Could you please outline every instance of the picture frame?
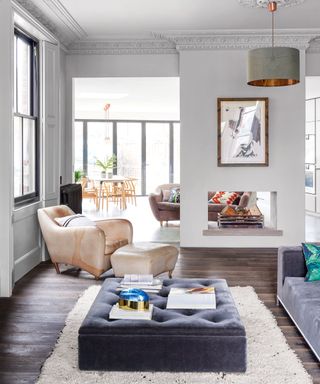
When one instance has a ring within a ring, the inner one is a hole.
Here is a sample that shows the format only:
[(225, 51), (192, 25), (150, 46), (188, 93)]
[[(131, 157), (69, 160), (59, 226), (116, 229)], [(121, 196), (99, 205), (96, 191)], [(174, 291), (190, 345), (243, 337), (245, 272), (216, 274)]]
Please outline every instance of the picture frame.
[(269, 166), (269, 134), (268, 130), (269, 110), (269, 99), (265, 97), (258, 97), (254, 98), (218, 98), (217, 103), (218, 127), (218, 166)]

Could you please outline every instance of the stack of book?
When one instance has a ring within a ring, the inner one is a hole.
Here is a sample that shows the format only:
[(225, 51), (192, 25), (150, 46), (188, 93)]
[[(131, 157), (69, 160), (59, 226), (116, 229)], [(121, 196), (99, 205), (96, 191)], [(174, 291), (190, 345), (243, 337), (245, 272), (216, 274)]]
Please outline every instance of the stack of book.
[(160, 279), (156, 279), (151, 275), (142, 275), (134, 274), (136, 275), (130, 274), (126, 274), (123, 279), (120, 283), (120, 285), (118, 289), (119, 290), (130, 288), (136, 288), (144, 290), (145, 292), (152, 293), (158, 293), (162, 288), (162, 282)]
[[(148, 293), (158, 293), (162, 288), (162, 281), (159, 279), (154, 279), (153, 275), (126, 274), (117, 289), (119, 291), (126, 289), (133, 288), (140, 289)], [(146, 310), (124, 309), (119, 307), (118, 303), (112, 306), (112, 308), (109, 314), (109, 319), (115, 319), (138, 320), (152, 320), (153, 304), (149, 304), (149, 308)]]
[(257, 206), (251, 208), (246, 210), (237, 210), (232, 207), (228, 207), (218, 214), (218, 228), (264, 228), (264, 217)]
[(119, 308), (118, 302), (117, 304), (113, 305), (111, 310), (109, 314), (109, 319), (116, 319), (137, 320), (152, 320), (153, 304), (150, 304), (148, 310), (130, 310)]

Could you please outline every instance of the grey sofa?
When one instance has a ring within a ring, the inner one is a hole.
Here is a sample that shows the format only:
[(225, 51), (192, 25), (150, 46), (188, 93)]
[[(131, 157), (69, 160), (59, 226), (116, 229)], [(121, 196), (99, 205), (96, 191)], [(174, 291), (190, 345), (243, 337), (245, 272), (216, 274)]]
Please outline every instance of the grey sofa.
[(277, 297), (279, 301), (283, 306), (298, 328), (318, 359), (320, 361), (320, 281), (314, 282), (306, 282), (305, 277), (307, 270), (301, 245), (296, 247), (280, 247), (278, 253), (278, 268)]
[[(149, 200), (150, 206), (155, 218), (159, 221), (161, 226), (163, 222), (173, 221), (180, 220), (180, 203), (173, 203), (168, 201), (164, 199), (165, 194), (169, 192), (172, 189), (180, 188), (180, 184), (165, 184), (157, 186), (156, 192), (149, 195)], [(217, 221), (218, 215), (226, 206), (226, 204), (222, 204), (208, 203), (208, 221)], [(239, 199), (234, 205), (230, 205), (233, 207), (240, 206), (238, 207), (246, 208), (250, 199), (251, 192), (237, 192), (241, 195)], [(215, 192), (208, 192), (208, 200), (214, 196)]]

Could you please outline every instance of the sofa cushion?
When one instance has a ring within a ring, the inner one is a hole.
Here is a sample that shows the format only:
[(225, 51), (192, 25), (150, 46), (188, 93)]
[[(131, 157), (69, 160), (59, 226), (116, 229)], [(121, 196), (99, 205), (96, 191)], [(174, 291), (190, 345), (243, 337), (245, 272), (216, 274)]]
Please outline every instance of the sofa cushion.
[(72, 215), (61, 217), (57, 217), (54, 219), (56, 223), (60, 226), (65, 227), (75, 227), (92, 226), (96, 226), (95, 222), (94, 222), (85, 216), (80, 214), (74, 214), (76, 215)]
[(211, 203), (220, 204), (224, 204), (231, 205), (239, 196), (240, 195), (236, 192), (216, 192), (216, 194), (207, 202)]
[(178, 203), (163, 202), (159, 202), (158, 205), (158, 209), (164, 211), (176, 211), (180, 209), (180, 204)]
[(281, 299), (286, 308), (293, 318), (305, 336), (310, 342), (319, 356), (320, 354), (320, 281), (312, 282), (306, 282), (303, 277), (286, 277), (283, 288)]
[(117, 250), (118, 249), (128, 244), (128, 239), (124, 238), (118, 239), (112, 239), (106, 238), (105, 243), (105, 254), (111, 254)]
[(171, 203), (180, 203), (180, 189), (178, 188), (176, 189), (172, 189), (170, 195), (170, 196), (168, 201)]
[(308, 271), (305, 279), (310, 282), (313, 281), (320, 281), (320, 246), (315, 244), (307, 243), (302, 243), (303, 253), (305, 258), (306, 264)]
[(171, 194), (171, 190), (162, 190), (162, 194), (163, 196), (162, 201), (167, 202), (168, 202)]

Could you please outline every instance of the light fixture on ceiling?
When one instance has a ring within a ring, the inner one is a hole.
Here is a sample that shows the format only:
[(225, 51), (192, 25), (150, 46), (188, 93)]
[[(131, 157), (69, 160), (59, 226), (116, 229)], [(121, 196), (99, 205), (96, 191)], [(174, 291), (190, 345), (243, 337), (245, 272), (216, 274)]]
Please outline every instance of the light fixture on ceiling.
[(109, 120), (110, 114), (109, 116), (111, 104), (110, 103), (106, 103), (104, 107), (105, 117), (107, 121), (106, 123), (105, 136), (104, 140), (107, 145), (111, 143), (111, 139), (109, 131)]
[(248, 52), (248, 80), (247, 84), (252, 86), (267, 87), (287, 86), (296, 84), (300, 82), (300, 57), (298, 49), (289, 47), (275, 47), (274, 40), (275, 30), (274, 15), (277, 9), (277, 1), (268, 1), (268, 9), (272, 15), (272, 46), (263, 48), (253, 49)]

